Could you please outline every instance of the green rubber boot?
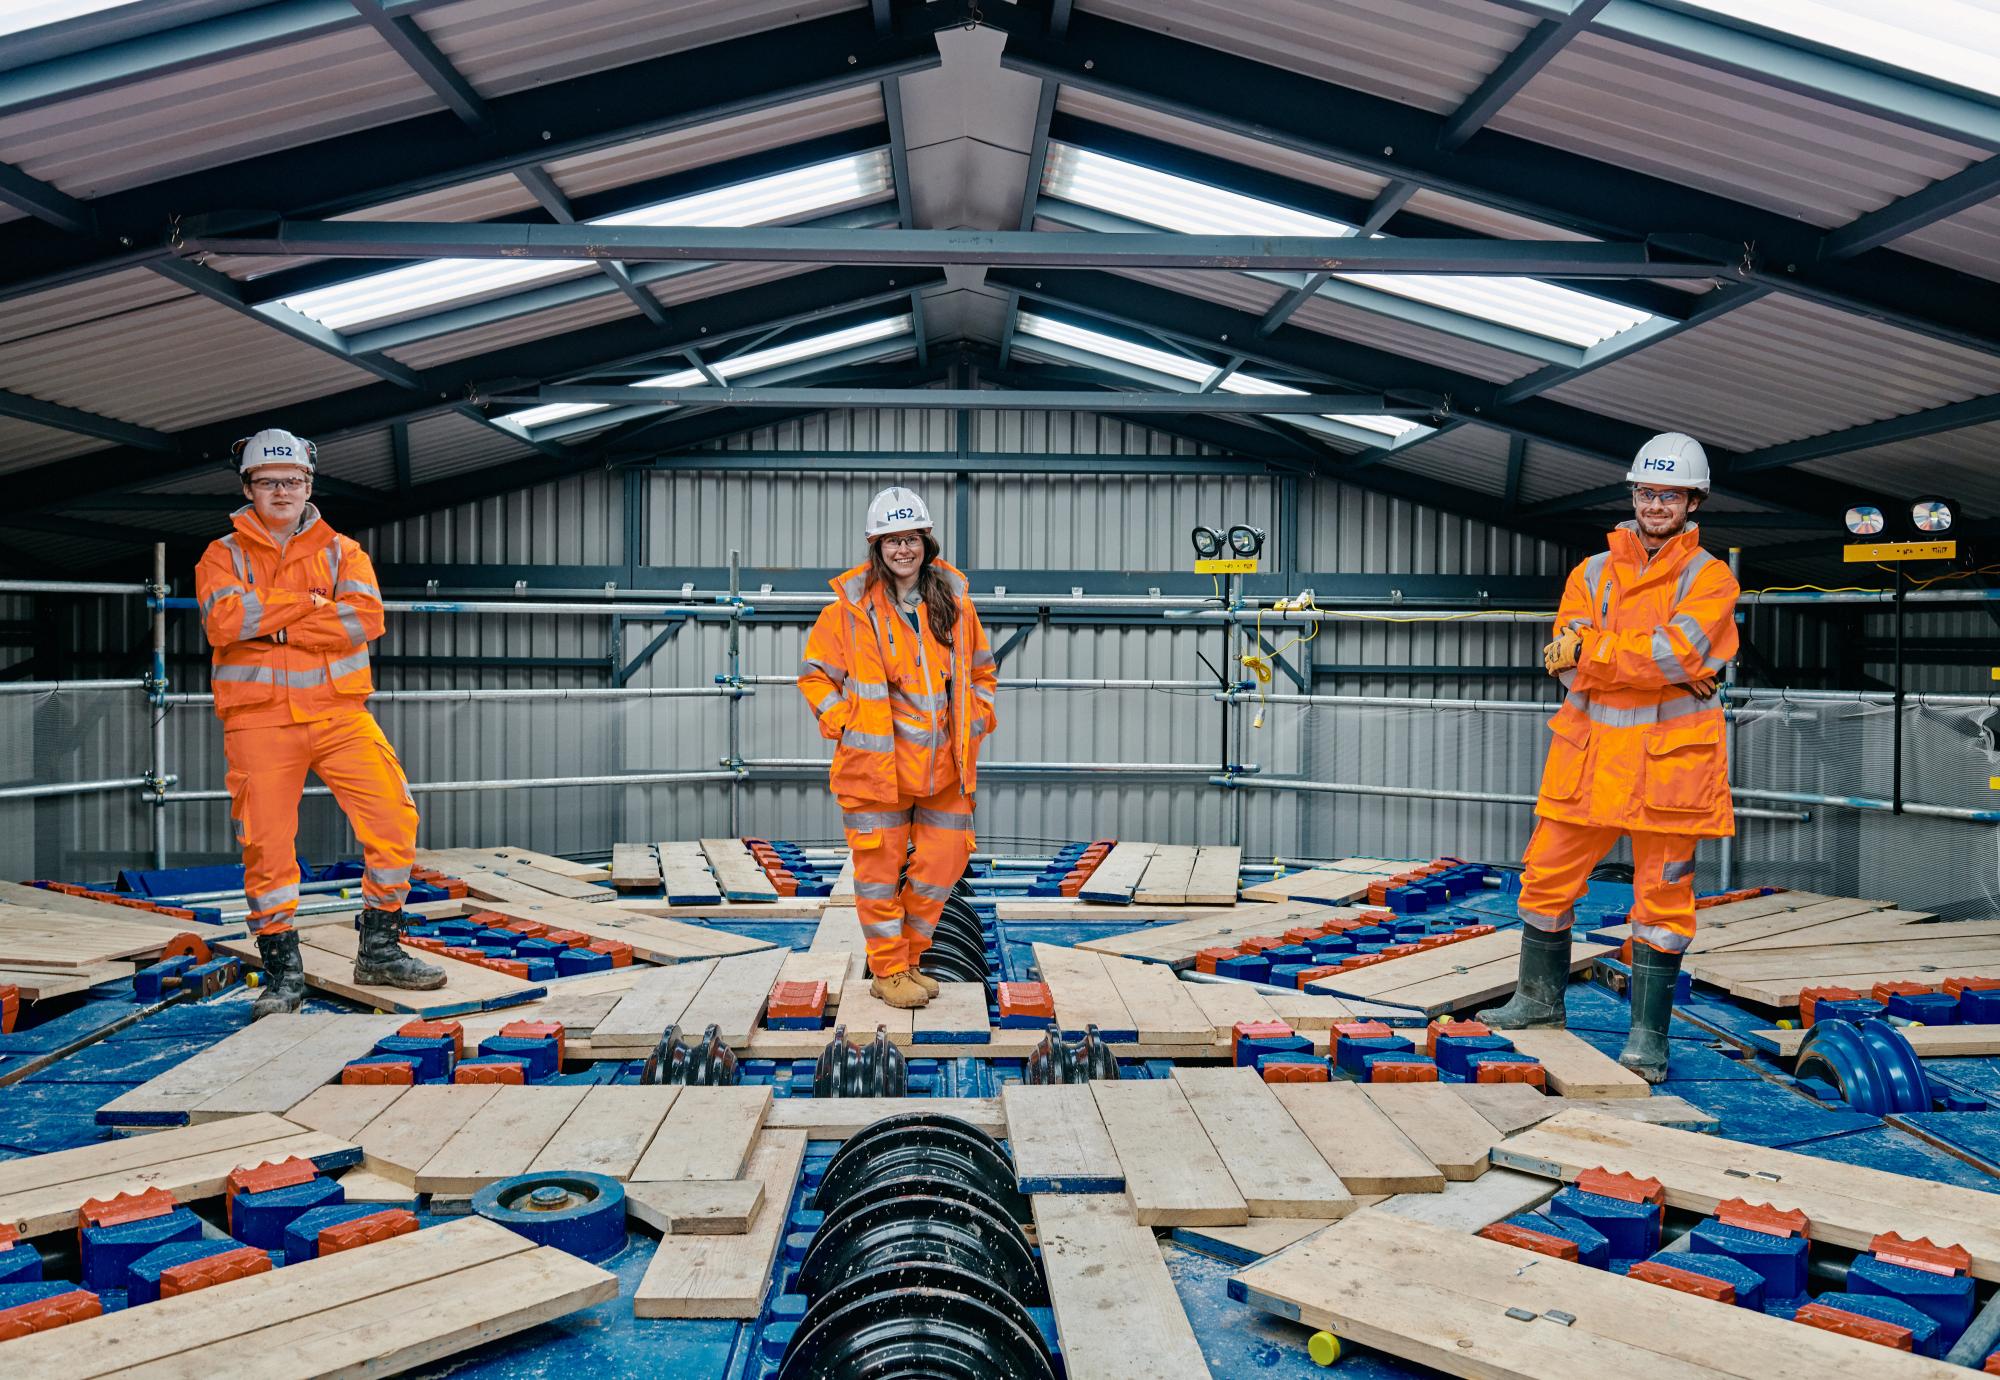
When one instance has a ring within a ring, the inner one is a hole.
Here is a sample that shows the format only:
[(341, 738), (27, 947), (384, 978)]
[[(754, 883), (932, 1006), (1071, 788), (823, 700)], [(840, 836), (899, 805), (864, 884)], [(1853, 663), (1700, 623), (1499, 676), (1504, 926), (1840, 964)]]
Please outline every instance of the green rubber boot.
[(1634, 942), (1630, 990), (1631, 1028), (1626, 1046), (1619, 1057), (1619, 1063), (1651, 1084), (1658, 1084), (1668, 1076), (1668, 1032), (1683, 956), (1679, 953), (1664, 953), (1645, 944)]
[(1552, 933), (1525, 924), (1520, 931), (1522, 937), (1520, 970), (1515, 995), (1504, 1005), (1479, 1011), (1477, 1019), (1496, 1029), (1521, 1029), (1564, 1026), (1566, 1017), (1565, 994), (1570, 974), (1571, 930)]

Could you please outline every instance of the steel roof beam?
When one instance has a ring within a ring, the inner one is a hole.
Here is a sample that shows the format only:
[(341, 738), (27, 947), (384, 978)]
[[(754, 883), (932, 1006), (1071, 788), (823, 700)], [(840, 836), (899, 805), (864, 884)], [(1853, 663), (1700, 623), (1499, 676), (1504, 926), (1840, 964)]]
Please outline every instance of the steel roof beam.
[(0, 391), (0, 416), (155, 453), (174, 453), (175, 439), (164, 433), (90, 412), (6, 391)]
[[(970, 389), (743, 386), (543, 385), (532, 390), (498, 391), (488, 396), (491, 401), (524, 404), (571, 403), (607, 405), (657, 405), (749, 408), (862, 408), (1090, 411), (1073, 394)], [(1131, 413), (1188, 413), (1315, 416), (1324, 413), (1427, 416), (1435, 406), (1392, 401), (1378, 394), (1251, 395), (1213, 392), (1135, 391), (1119, 397), (1119, 409)], [(912, 348), (906, 339), (900, 348)]]
[(1731, 476), (1801, 463), (2000, 421), (2000, 394), (1993, 394), (1739, 454), (1731, 459), (1725, 472)]
[(1689, 231), (1711, 244), (1755, 245), (1747, 278), (1758, 284), (1983, 352), (2000, 354), (2000, 323), (1988, 309), (1990, 282), (1880, 248), (1839, 263), (1819, 262), (1820, 233), (1792, 217), (1516, 136), (1484, 130), (1455, 152), (1438, 148), (1444, 120), (1413, 107), (1088, 13), (1074, 16), (1068, 41), (1049, 40), (1033, 17), (994, 8), (984, 19), (1010, 31), (1002, 66), (1389, 178), (1408, 180), (1439, 192), (1608, 240), (1641, 241), (1664, 230)]

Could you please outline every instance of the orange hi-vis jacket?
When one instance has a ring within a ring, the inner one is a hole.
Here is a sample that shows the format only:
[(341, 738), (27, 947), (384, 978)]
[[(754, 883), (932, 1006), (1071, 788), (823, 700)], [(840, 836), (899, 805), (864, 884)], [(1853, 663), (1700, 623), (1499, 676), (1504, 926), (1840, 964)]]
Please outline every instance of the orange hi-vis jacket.
[(798, 685), (817, 717), (822, 736), (837, 741), (830, 782), (834, 794), (872, 802), (896, 801), (901, 794), (929, 795), (938, 787), (924, 787), (947, 749), (956, 767), (960, 788), (969, 797), (976, 788), (976, 759), (981, 741), (995, 726), (996, 663), (971, 601), (968, 581), (954, 568), (940, 561), (932, 563), (957, 594), (959, 613), (950, 649), (939, 645), (925, 616), (919, 616), (920, 632), (893, 609), (887, 589), (869, 586), (867, 565), (851, 569), (830, 582), (837, 597), (818, 618), (807, 639)]
[(369, 557), (355, 541), (332, 530), (312, 504), (306, 504), (299, 529), (281, 549), (249, 505), (233, 513), (234, 532), (210, 544), (197, 567), (196, 588), (205, 631), (212, 648), (212, 681), (216, 711), (229, 727), (312, 722), (362, 710), (373, 689), (367, 643), (383, 635), (384, 615), (376, 575)]
[(1549, 725), (1553, 733), (1535, 812), (1544, 818), (1580, 824), (1699, 837), (1733, 835), (1722, 696), (1697, 697), (1687, 683), (1717, 676), (1739, 648), (1734, 609), (1740, 588), (1724, 562), (1703, 551), (1693, 525), (1648, 557), (1631, 521), (1609, 533), (1608, 548), (1575, 567), (1568, 579), (1555, 627), (1579, 630), (1583, 642), (1577, 667), (1562, 678), (1570, 693)]

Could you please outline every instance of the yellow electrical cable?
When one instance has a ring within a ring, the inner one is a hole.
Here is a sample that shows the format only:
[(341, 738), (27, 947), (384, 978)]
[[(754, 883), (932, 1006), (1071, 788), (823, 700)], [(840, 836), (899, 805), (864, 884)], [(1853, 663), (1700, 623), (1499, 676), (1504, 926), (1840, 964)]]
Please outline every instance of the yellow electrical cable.
[(1815, 592), (1831, 594), (1840, 593), (1886, 593), (1890, 591), (1871, 587), (1844, 587), (1830, 588), (1807, 584), (1784, 587), (1770, 587), (1742, 592), (1756, 595), (1795, 592)]

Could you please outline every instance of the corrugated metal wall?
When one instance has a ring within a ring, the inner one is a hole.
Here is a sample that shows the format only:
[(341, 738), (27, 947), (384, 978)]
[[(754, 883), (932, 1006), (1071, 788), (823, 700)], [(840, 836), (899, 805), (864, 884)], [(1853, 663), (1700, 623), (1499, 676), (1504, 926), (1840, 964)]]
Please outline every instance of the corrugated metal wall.
[[(1561, 577), (1566, 557), (1552, 546), (1329, 480), (1091, 474), (974, 477), (968, 531), (958, 531), (958, 497), (948, 476), (902, 476), (930, 499), (949, 555), (969, 536), (971, 569), (1172, 570), (1185, 567), (1187, 529), (1197, 522), (1250, 521), (1273, 534), (1266, 567), (1341, 573), (1483, 573)], [(1126, 778), (1024, 781), (989, 777), (980, 795), (980, 834), (990, 846), (1116, 835), (1190, 841), (1240, 838), (1251, 854), (1518, 856), (1531, 820), (1526, 806), (1250, 791)], [(949, 413), (897, 411), (829, 414), (736, 438), (728, 449), (797, 452), (811, 471), (797, 474), (678, 470), (644, 475), (644, 565), (722, 566), (736, 549), (748, 564), (767, 568), (840, 566), (857, 556), (859, 517), (870, 494), (899, 476), (828, 469), (810, 458), (830, 450), (949, 452), (957, 440)], [(436, 781), (712, 769), (728, 751), (728, 710), (722, 700), (382, 703), (377, 710), (414, 781)], [(1542, 715), (1270, 706), (1230, 753), (1277, 777), (1532, 794), (1543, 748)], [(1325, 627), (1310, 644), (1286, 646), (1287, 661), (1323, 667), (1318, 693), (1530, 700), (1548, 696), (1541, 676), (1511, 674), (1536, 659), (1542, 626), (1400, 620), (1394, 615)], [(615, 565), (626, 560), (622, 476), (602, 473), (571, 478), (361, 535), (380, 563)], [(601, 849), (614, 840), (684, 838), (728, 829), (729, 787), (720, 785), (528, 789), (421, 796), (427, 845), (511, 841), (562, 853)], [(628, 621), (613, 647), (603, 618), (392, 616), (379, 658), (515, 658), (516, 665), (478, 669), (385, 665), (377, 678), (384, 689), (607, 685), (611, 661), (634, 658), (661, 626)], [(1008, 691), (987, 761), (1216, 762), (1222, 754), (1220, 710), (1205, 692)], [(148, 811), (123, 795), (0, 807), (0, 862), (11, 875), (99, 875), (141, 858), (150, 841)], [(1221, 654), (1219, 632), (1055, 622), (1036, 629), (1006, 661), (1006, 677), (1195, 678)], [(137, 698), (64, 696), (9, 710), (33, 732), (35, 772), (45, 780), (142, 770), (148, 718)], [(973, 450), (1110, 455), (1193, 453), (1187, 443), (1093, 415), (992, 413), (974, 416)], [(741, 829), (794, 839), (831, 839), (838, 825), (821, 776), (742, 787)], [(826, 749), (790, 687), (764, 687), (740, 711), (743, 757), (822, 758)], [(686, 625), (632, 682), (643, 686), (708, 685), (727, 663), (724, 625)], [(169, 765), (187, 789), (222, 785), (220, 728), (207, 709), (178, 709), (169, 718)], [(1823, 872), (1839, 841), (1819, 824), (1760, 826), (1750, 855), (1801, 874)], [(174, 861), (232, 860), (224, 805), (179, 805), (168, 812)], [(745, 675), (791, 675), (805, 629), (797, 622), (747, 624), (741, 643)], [(1758, 633), (1781, 665), (1827, 665), (1832, 645), (1828, 626), (1793, 617)], [(137, 611), (103, 599), (79, 607), (78, 645), (142, 647)], [(315, 858), (355, 848), (330, 801), (305, 804), (299, 848)], [(178, 617), (172, 632), (177, 685), (205, 690), (205, 652), (191, 618)]]

